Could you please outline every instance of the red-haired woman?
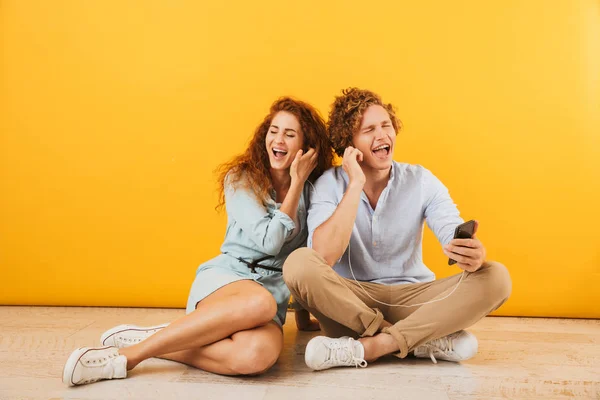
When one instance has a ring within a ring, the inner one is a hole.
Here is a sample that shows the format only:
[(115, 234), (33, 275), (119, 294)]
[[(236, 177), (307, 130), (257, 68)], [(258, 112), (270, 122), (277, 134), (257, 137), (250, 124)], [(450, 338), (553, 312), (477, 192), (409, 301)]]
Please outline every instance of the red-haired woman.
[(190, 292), (185, 316), (167, 325), (148, 327), (121, 325), (105, 332), (101, 337), (102, 347), (86, 347), (75, 350), (67, 360), (63, 374), (63, 382), (70, 386), (90, 383), (105, 379), (125, 378), (130, 370), (147, 358), (156, 357), (177, 361), (210, 372), (227, 375), (260, 374), (274, 365), (282, 349), (283, 339), (282, 326), (284, 322), (290, 293), (283, 280), (281, 269), (286, 257), (294, 250), (305, 245), (307, 237), (306, 219), (310, 187), (306, 180), (313, 181), (332, 165), (332, 154), (323, 119), (313, 107), (306, 103), (285, 97), (274, 102), (269, 113), (258, 127), (246, 151), (220, 167), (220, 207), (225, 206), (228, 218), (227, 231), (220, 255), (200, 265)]

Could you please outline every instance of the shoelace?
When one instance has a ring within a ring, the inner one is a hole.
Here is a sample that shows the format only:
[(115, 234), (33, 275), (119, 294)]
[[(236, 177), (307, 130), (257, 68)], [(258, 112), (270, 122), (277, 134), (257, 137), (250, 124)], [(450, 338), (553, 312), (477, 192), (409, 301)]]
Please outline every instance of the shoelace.
[(453, 336), (449, 335), (451, 336), (447, 336), (437, 339), (435, 339), (423, 345), (427, 348), (429, 356), (434, 364), (437, 364), (437, 360), (434, 356), (434, 352), (436, 351), (445, 355), (448, 356), (450, 355), (448, 353), (453, 351)]
[(328, 344), (329, 352), (327, 359), (328, 361), (339, 362), (349, 365), (359, 366), (363, 368), (367, 367), (367, 362), (363, 359), (354, 356), (354, 339), (349, 337), (348, 342), (341, 341), (334, 341)]
[(133, 343), (138, 343), (145, 339), (139, 338), (129, 338), (124, 336), (120, 336), (116, 338), (124, 342)]
[(80, 384), (84, 384), (96, 382), (102, 379), (112, 379), (114, 376), (116, 367), (114, 363), (119, 355), (118, 353), (112, 353), (105, 356), (98, 356), (94, 358), (88, 360), (83, 363), (89, 367), (98, 364), (102, 361), (108, 361), (104, 366), (103, 364), (101, 371), (98, 376), (87, 378), (80, 382)]

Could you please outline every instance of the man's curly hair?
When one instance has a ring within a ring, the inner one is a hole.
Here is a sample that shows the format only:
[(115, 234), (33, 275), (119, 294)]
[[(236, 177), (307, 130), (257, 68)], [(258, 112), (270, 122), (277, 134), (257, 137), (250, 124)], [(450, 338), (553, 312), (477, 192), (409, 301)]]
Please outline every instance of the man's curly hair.
[(346, 147), (351, 146), (353, 136), (358, 130), (361, 124), (364, 111), (371, 105), (380, 105), (388, 112), (393, 126), (397, 134), (402, 128), (402, 122), (396, 117), (395, 110), (392, 104), (384, 104), (380, 96), (371, 91), (352, 87), (342, 90), (342, 96), (337, 96), (331, 108), (327, 125), (328, 135), (335, 153), (339, 156), (343, 156)]

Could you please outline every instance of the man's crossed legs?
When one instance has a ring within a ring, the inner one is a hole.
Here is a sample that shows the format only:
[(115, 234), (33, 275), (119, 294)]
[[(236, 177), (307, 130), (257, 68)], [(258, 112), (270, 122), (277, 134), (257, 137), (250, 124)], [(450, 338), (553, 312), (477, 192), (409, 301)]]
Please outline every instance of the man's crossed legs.
[[(473, 357), (477, 351), (477, 339), (470, 333), (463, 331), (502, 305), (510, 295), (512, 286), (508, 271), (501, 263), (487, 261), (478, 271), (471, 273), (465, 272), (457, 289), (448, 297), (461, 278), (461, 274), (426, 283), (386, 285), (363, 282), (359, 283), (339, 276), (318, 253), (308, 248), (301, 248), (290, 254), (284, 266), (284, 279), (296, 301), (317, 318), (326, 336), (313, 338), (307, 346), (305, 357), (308, 366), (316, 370), (345, 365), (362, 366), (384, 355), (393, 354), (402, 359), (411, 353), (418, 357), (429, 357), (435, 362), (436, 358), (456, 362)], [(372, 298), (388, 304), (408, 306), (423, 303), (427, 304), (411, 307), (388, 306), (377, 303)]]

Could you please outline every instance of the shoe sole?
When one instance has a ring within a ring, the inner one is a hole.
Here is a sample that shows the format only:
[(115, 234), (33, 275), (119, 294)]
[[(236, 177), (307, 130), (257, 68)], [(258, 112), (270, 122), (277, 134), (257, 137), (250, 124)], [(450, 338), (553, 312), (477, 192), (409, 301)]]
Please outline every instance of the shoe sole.
[[(80, 359), (89, 351), (93, 349), (97, 349), (98, 348), (82, 347), (72, 352), (65, 364), (63, 371), (63, 378), (62, 376), (63, 383), (70, 387), (77, 385), (71, 381), (74, 373), (75, 368)], [(107, 346), (102, 348), (107, 348), (111, 346)]]
[(165, 324), (148, 327), (142, 327), (134, 325), (124, 324), (110, 329), (103, 333), (100, 340), (103, 346), (114, 346), (118, 348), (124, 348), (116, 345), (117, 343), (112, 344), (108, 344), (105, 342), (113, 336), (119, 333), (130, 330), (144, 332), (161, 329), (169, 325)]

